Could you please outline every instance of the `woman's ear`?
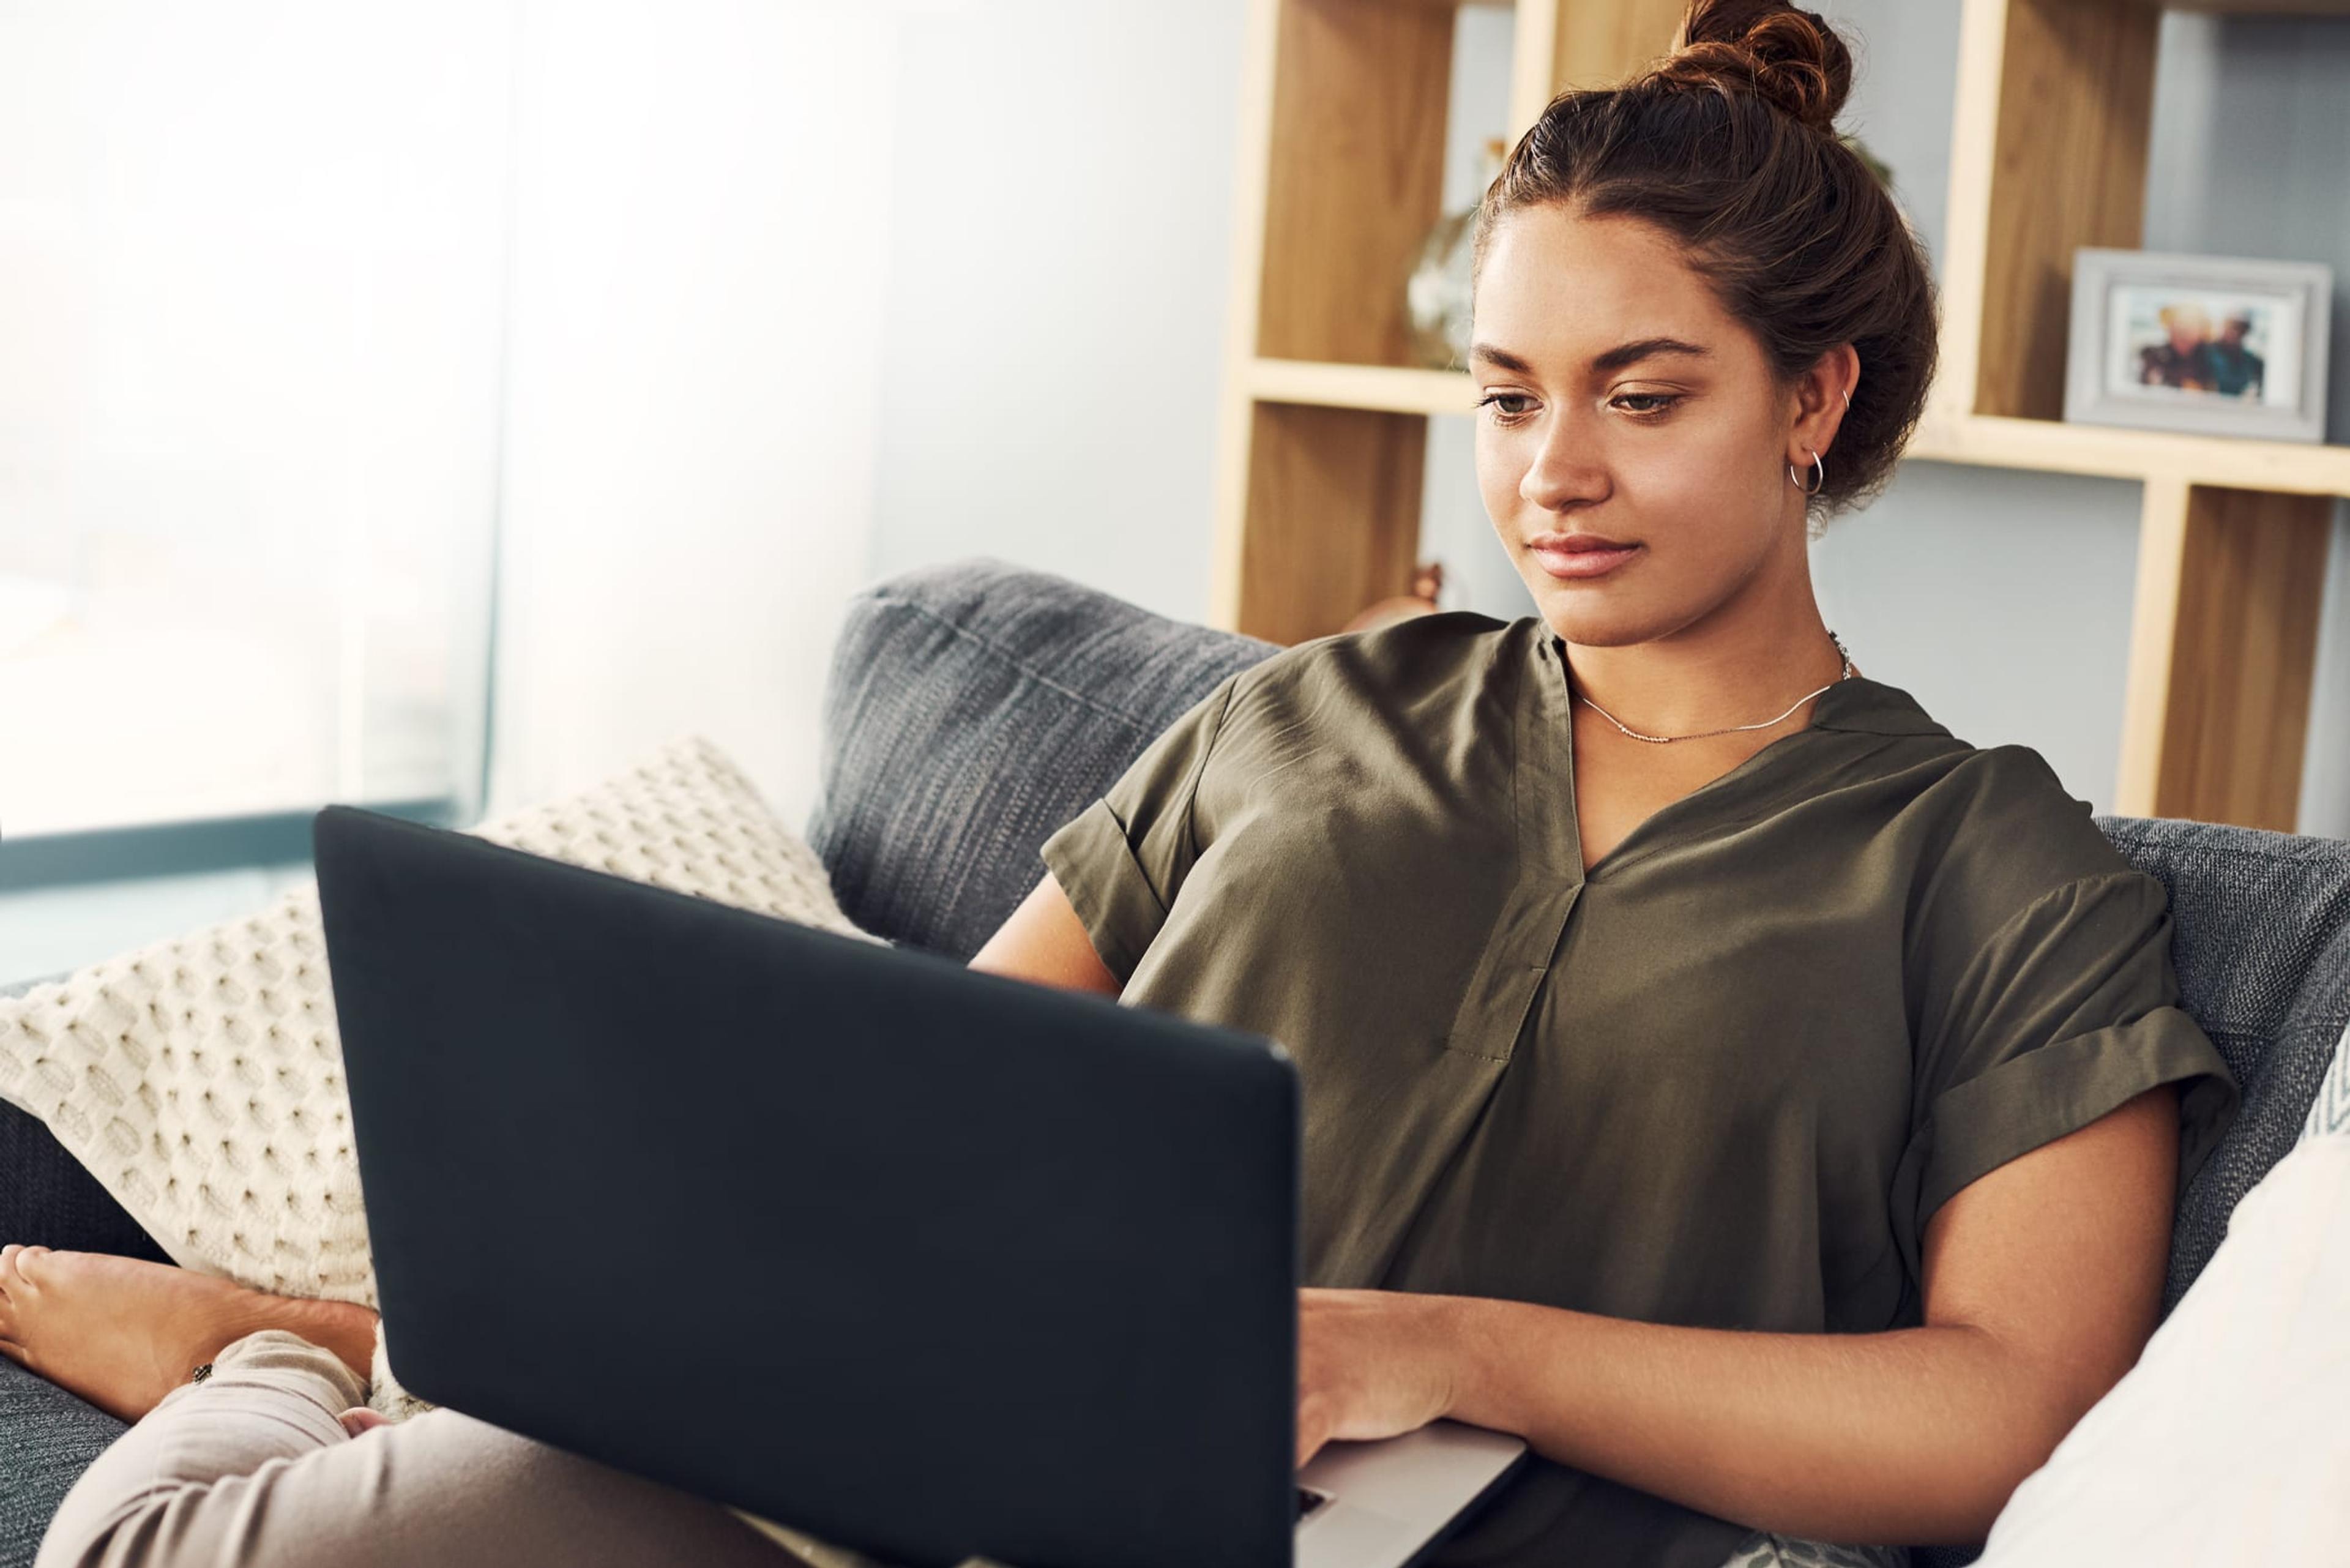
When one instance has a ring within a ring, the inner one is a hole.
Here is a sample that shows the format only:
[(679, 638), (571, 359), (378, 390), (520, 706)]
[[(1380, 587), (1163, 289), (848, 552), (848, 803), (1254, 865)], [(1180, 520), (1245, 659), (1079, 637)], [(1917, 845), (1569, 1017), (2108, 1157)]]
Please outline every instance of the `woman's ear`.
[(1814, 452), (1825, 458), (1850, 405), (1850, 397), (1857, 390), (1860, 367), (1856, 351), (1850, 343), (1841, 343), (1827, 350), (1798, 379), (1794, 389), (1795, 418), (1790, 432), (1789, 461), (1799, 468), (1809, 464)]

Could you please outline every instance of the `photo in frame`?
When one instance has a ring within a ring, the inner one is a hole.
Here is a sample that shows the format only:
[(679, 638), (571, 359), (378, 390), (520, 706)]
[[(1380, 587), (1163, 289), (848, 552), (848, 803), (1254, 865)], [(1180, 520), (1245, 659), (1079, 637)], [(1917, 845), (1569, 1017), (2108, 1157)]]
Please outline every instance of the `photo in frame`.
[(2064, 419), (2070, 422), (2293, 441), (2324, 441), (2333, 269), (2319, 264), (2085, 247), (2074, 251)]

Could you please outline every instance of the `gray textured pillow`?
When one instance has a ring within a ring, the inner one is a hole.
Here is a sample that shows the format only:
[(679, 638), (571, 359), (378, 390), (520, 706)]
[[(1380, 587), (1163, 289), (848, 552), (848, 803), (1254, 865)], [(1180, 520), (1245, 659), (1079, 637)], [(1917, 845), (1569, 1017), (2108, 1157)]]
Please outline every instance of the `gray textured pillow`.
[(980, 556), (900, 573), (854, 596), (836, 646), (824, 707), (822, 795), (805, 834), (825, 863), (842, 911), (863, 930), (962, 960), (975, 953), (1045, 873), (1036, 850), (1047, 835), (1096, 798), (1163, 729), (1225, 676), (1278, 651), (1278, 645), (1166, 618), (1067, 579)]
[(2174, 922), (2173, 953), (2185, 1008), (2213, 1040), (2243, 1089), (2239, 1114), (2180, 1199), (2162, 1310), (2173, 1309), (2225, 1237), (2233, 1207), (2297, 1143), (2350, 1015), (2350, 842), (2188, 821), (2105, 817), (2097, 823), (2132, 864), (2156, 877), (2168, 888)]
[(125, 1429), (123, 1424), (5, 1358), (0, 1358), (0, 1568), (30, 1568), (44, 1533), (65, 1495), (84, 1470)]

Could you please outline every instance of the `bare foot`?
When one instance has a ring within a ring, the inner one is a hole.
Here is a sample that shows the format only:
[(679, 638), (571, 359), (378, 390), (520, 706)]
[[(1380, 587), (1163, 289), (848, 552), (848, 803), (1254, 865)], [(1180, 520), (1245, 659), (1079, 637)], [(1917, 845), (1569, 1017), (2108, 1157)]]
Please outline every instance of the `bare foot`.
[(126, 1422), (137, 1420), (234, 1341), (264, 1328), (283, 1328), (333, 1352), (365, 1382), (370, 1373), (376, 1314), (359, 1305), (271, 1296), (183, 1269), (120, 1257), (10, 1245), (0, 1249), (0, 1352)]

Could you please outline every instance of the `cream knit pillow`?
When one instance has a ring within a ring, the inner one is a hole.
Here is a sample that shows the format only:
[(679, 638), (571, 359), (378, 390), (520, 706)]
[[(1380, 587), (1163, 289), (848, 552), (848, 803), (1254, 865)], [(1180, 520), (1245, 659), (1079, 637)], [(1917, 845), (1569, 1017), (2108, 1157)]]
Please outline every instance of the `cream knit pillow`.
[(2321, 1082), (2298, 1141), (2331, 1135), (2350, 1136), (2350, 1028), (2345, 1028), (2342, 1040), (2338, 1043)]
[[(255, 915), (103, 961), (0, 1005), (0, 1096), (36, 1116), (179, 1264), (276, 1293), (376, 1304), (374, 1282), (314, 881)], [(873, 941), (839, 912), (820, 859), (773, 815), (747, 779), (709, 742), (688, 738), (583, 794), (521, 812), (475, 831), (496, 843)], [(421, 1408), (398, 1391), (379, 1345), (375, 1406), (396, 1416)]]

